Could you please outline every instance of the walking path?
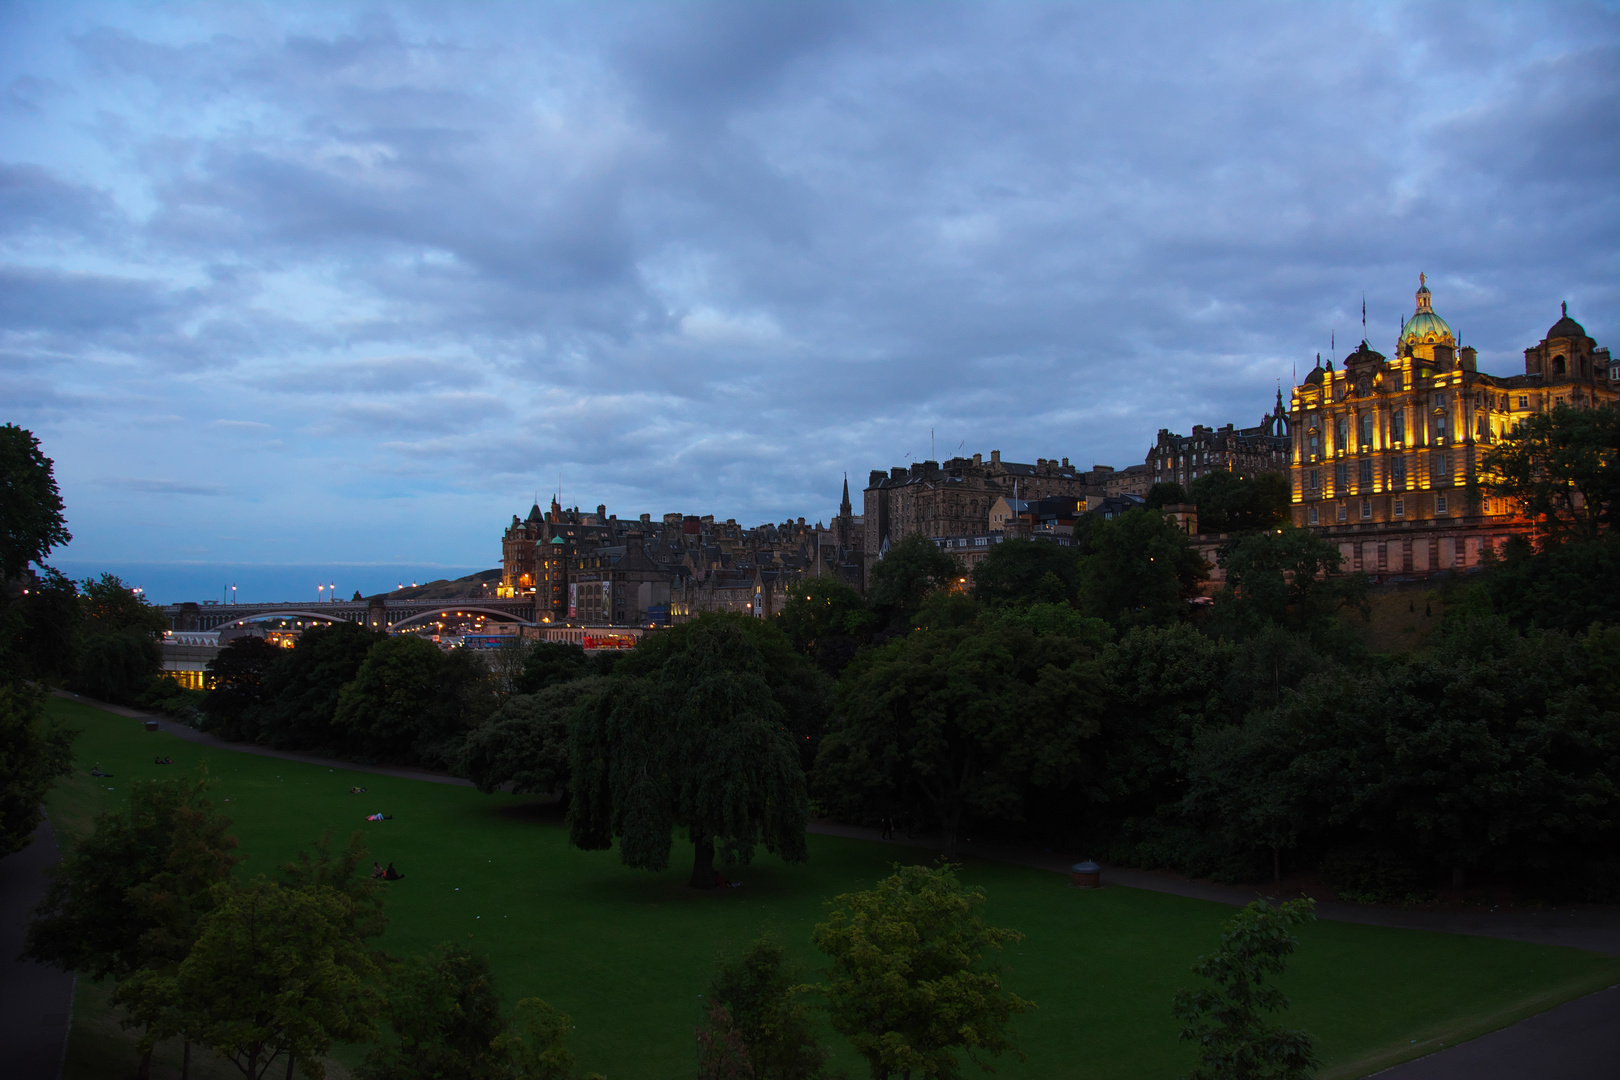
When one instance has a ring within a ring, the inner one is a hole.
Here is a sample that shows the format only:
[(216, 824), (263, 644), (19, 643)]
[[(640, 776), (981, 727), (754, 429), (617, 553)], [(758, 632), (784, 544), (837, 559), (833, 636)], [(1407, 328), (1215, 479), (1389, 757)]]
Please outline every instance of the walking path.
[(1613, 1080), (1620, 1075), (1620, 987), (1611, 987), (1523, 1020), (1513, 1025), (1373, 1075), (1381, 1080), (1525, 1080)]
[[(1367, 906), (1337, 902), (1317, 902), (1317, 917), (1334, 921), (1490, 937), (1577, 948), (1612, 955), (1620, 955), (1620, 908), (1577, 908), (1501, 911), (1482, 909), (1467, 911), (1427, 911)], [(1193, 881), (1179, 875), (1103, 865), (1103, 884), (1119, 885), (1239, 906), (1268, 895), (1264, 888)], [(976, 843), (969, 840), (958, 843), (957, 854), (1066, 873), (1074, 860), (1048, 851)], [(936, 837), (882, 839), (878, 830), (842, 825), (824, 820), (811, 823), (812, 832), (935, 850), (942, 846)]]
[(0, 1041), (5, 1063), (0, 1073), (16, 1080), (56, 1080), (60, 1074), (73, 999), (74, 975), (20, 959), (29, 918), (47, 890), (47, 870), (61, 859), (49, 821), (41, 823), (30, 846), (0, 860)]

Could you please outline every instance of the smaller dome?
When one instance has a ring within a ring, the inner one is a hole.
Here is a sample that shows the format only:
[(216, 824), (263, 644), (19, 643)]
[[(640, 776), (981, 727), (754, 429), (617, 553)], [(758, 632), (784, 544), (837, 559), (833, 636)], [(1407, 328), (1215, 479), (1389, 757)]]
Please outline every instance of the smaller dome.
[(1567, 301), (1562, 306), (1562, 317), (1549, 330), (1546, 335), (1547, 339), (1560, 338), (1570, 338), (1575, 339), (1587, 337), (1586, 333), (1580, 324), (1567, 315)]

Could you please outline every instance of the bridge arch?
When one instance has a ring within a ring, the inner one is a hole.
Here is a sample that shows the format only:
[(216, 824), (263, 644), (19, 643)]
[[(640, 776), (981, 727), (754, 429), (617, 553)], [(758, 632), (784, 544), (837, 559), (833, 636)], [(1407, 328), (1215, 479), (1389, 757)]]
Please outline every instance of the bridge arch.
[(436, 620), (446, 614), (480, 614), (497, 619), (502, 622), (517, 622), (528, 626), (533, 624), (517, 618), (509, 611), (496, 607), (473, 604), (447, 604), (441, 607), (419, 612), (407, 618), (389, 624), (387, 629), (393, 631)]
[(259, 612), (218, 624), (211, 628), (215, 630), (240, 626), (257, 621), (277, 619), (312, 619), (332, 623), (351, 622), (355, 620), (339, 613), (319, 612), (297, 609)]

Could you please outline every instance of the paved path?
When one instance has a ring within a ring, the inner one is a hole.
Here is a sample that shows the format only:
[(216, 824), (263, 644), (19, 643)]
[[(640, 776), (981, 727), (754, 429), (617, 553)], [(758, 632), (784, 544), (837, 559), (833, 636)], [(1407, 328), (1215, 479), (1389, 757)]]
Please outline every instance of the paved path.
[(9, 1080), (56, 1080), (60, 1075), (74, 992), (73, 975), (17, 958), (23, 949), (26, 926), (48, 883), (47, 870), (61, 858), (49, 822), (42, 823), (29, 847), (0, 860), (0, 1051), (5, 1062), (0, 1071)]
[(1620, 987), (1612, 987), (1539, 1014), (1473, 1040), (1375, 1074), (1381, 1080), (1613, 1080), (1620, 1077)]
[[(1578, 948), (1610, 955), (1620, 955), (1620, 908), (1573, 908), (1499, 912), (1483, 909), (1468, 911), (1432, 911), (1399, 909), (1334, 902), (1318, 902), (1317, 917), (1335, 921), (1491, 937)], [(1103, 865), (1103, 882), (1240, 906), (1267, 895), (1266, 889), (1253, 886), (1233, 886), (1189, 880), (1179, 875)], [(1066, 873), (1074, 859), (1048, 851), (975, 843), (969, 840), (958, 843), (958, 854)], [(842, 825), (825, 820), (811, 823), (811, 832), (938, 850), (939, 839), (931, 837), (882, 841), (878, 830)]]

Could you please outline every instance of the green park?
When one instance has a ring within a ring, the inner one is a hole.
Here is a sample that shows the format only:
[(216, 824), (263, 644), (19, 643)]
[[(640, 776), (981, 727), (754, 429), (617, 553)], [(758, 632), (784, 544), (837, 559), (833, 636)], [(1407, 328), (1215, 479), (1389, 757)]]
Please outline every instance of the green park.
[[(873, 884), (895, 863), (925, 859), (925, 851), (870, 842), (811, 835), (809, 862), (793, 866), (767, 856), (734, 871), (743, 888), (708, 891), (689, 890), (683, 866), (655, 874), (622, 866), (616, 853), (573, 850), (556, 808), (533, 796), (483, 795), (470, 788), (319, 766), (200, 746), (84, 704), (56, 698), (49, 711), (79, 729), (76, 770), (50, 796), (51, 822), (68, 837), (84, 833), (98, 812), (117, 805), (129, 782), (205, 767), (217, 782), (213, 794), (247, 856), (238, 874), (268, 873), (328, 832), (342, 839), (359, 828), (375, 857), (398, 864), (406, 879), (387, 886), (385, 950), (404, 956), (453, 939), (488, 954), (505, 999), (540, 996), (572, 1017), (571, 1045), (582, 1069), (611, 1077), (675, 1078), (694, 1074), (694, 1033), (718, 955), (739, 952), (762, 932), (776, 933), (812, 980), (821, 959), (809, 941), (826, 899)], [(1039, 1006), (1015, 1022), (1023, 1063), (1005, 1056), (994, 1065), (1005, 1077), (1177, 1077), (1186, 1073), (1195, 1055), (1177, 1040), (1169, 1003), (1195, 957), (1211, 949), (1230, 907), (1128, 888), (1075, 889), (1059, 874), (987, 862), (970, 862), (962, 878), (986, 891), (985, 918), (1026, 935), (1000, 958), (1007, 985)], [(1282, 982), (1293, 1002), (1289, 1020), (1317, 1036), (1324, 1077), (1356, 1077), (1424, 1051), (1465, 1039), (1620, 979), (1620, 958), (1492, 939), (1318, 921), (1301, 932), (1298, 956)], [(132, 1039), (107, 1016), (106, 995), (82, 983), (65, 1076), (71, 1079), (116, 1075), (130, 1061)], [(822, 1031), (834, 1063), (860, 1076), (859, 1063), (831, 1030)], [(354, 1064), (364, 1048), (339, 1047), (337, 1061)], [(96, 765), (114, 775), (102, 781), (87, 774)], [(165, 1045), (161, 1057), (178, 1061), (178, 1046)], [(393, 820), (362, 820), (379, 809)]]

